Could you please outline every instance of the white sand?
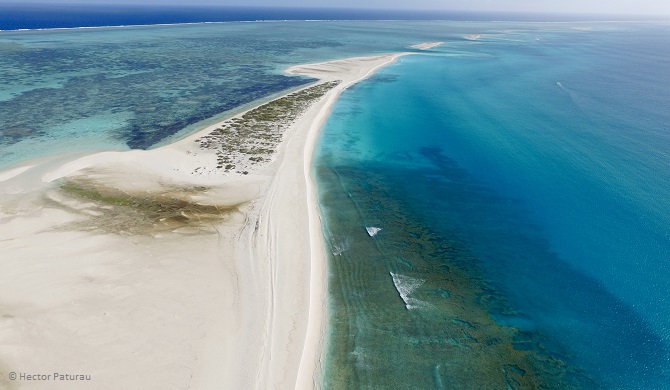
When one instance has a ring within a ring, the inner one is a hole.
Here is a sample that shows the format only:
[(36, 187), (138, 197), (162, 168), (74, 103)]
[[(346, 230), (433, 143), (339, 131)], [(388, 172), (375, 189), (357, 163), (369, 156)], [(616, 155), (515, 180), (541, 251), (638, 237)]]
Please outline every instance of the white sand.
[[(325, 321), (325, 251), (310, 164), (318, 132), (340, 92), (403, 54), (348, 59), (293, 67), (286, 73), (307, 75), (324, 80), (343, 80), (340, 84), (307, 110), (286, 132), (274, 161), (243, 175), (217, 171), (215, 152), (201, 150), (193, 140), (214, 130), (217, 124), (171, 145), (150, 151), (104, 152), (63, 163), (63, 157), (0, 173), (0, 389), (283, 389), (316, 387)], [(81, 178), (137, 196), (152, 196), (166, 192), (190, 202), (221, 207), (239, 205), (238, 209), (210, 229), (181, 228), (171, 232), (120, 226), (111, 232), (102, 218), (109, 211), (98, 204), (66, 197), (54, 187), (54, 181), (64, 177)], [(7, 373), (42, 374), (65, 373), (91, 375), (91, 381), (7, 381)], [(206, 185), (206, 192), (191, 193), (180, 188)], [(101, 229), (90, 230), (97, 223)]]
[(444, 43), (444, 42), (439, 41), (441, 42), (427, 42), (414, 45), (411, 46), (411, 48), (422, 50), (427, 50), (438, 46)]
[(477, 40), (483, 37), (485, 35), (481, 34), (470, 34), (472, 35), (467, 35), (466, 34), (465, 39), (470, 40)]

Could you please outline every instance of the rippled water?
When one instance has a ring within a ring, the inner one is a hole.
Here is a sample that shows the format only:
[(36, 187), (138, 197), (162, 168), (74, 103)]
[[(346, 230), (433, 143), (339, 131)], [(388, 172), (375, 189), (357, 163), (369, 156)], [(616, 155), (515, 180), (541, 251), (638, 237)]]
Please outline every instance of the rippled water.
[[(668, 342), (670, 318), (667, 302), (670, 280), (667, 262), (670, 251), (670, 138), (668, 41), (670, 28), (664, 25), (598, 24), (589, 26), (548, 24), (527, 26), (503, 26), (474, 40), (451, 41), (427, 55), (408, 57), (348, 91), (337, 104), (321, 138), (315, 170), (319, 185), (326, 238), (334, 249), (330, 262), (330, 324), (324, 378), (327, 388), (650, 388), (669, 388)], [(365, 233), (368, 226), (383, 228), (373, 238)]]

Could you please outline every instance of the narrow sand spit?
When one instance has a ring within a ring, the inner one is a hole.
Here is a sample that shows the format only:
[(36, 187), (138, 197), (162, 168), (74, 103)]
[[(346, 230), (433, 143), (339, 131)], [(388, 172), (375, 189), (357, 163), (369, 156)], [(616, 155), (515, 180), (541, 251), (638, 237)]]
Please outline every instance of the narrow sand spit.
[(411, 48), (422, 50), (427, 50), (438, 46), (444, 43), (444, 42), (439, 41), (441, 42), (429, 42), (413, 45), (412, 44)]
[[(325, 252), (316, 197), (310, 166), (317, 135), (341, 91), (406, 53), (331, 61), (288, 68), (287, 73), (317, 78), (319, 82), (228, 119), (172, 144), (151, 151), (105, 152), (77, 158), (62, 156), (36, 162), (0, 174), (0, 388), (57, 389), (281, 389), (317, 387), (326, 313)], [(7, 373), (91, 375), (90, 381), (7, 381)], [(246, 131), (262, 131), (263, 136), (250, 142)], [(291, 108), (289, 114), (274, 116), (278, 106)]]

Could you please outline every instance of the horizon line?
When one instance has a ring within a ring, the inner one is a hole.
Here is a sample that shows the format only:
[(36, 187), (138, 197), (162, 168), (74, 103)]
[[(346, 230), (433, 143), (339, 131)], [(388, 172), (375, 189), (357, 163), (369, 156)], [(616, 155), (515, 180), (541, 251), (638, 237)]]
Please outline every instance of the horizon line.
[(420, 20), (414, 19), (259, 19), (256, 20), (205, 21), (169, 23), (141, 24), (108, 25), (100, 26), (51, 27), (41, 28), (0, 29), (0, 33), (11, 32), (26, 32), (35, 31), (74, 30), (81, 29), (85, 30), (96, 29), (123, 28), (154, 27), (161, 27), (208, 24), (247, 23), (274, 23), (297, 22), (418, 22), (463, 22), (467, 23), (472, 22), (500, 23), (559, 24), (590, 23), (647, 23), (670, 22), (670, 20), (592, 20), (566, 21), (543, 21), (521, 20), (460, 20), (438, 19), (424, 19)]

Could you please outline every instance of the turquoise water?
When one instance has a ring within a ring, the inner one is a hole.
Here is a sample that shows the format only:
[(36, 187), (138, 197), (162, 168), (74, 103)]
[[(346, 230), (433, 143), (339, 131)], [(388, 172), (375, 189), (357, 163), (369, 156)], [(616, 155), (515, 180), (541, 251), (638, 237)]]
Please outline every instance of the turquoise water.
[(308, 80), (283, 75), (280, 71), (293, 64), (401, 50), (412, 44), (435, 39), (446, 25), (442, 23), (318, 22), (261, 22), (29, 31), (0, 31), (0, 169), (34, 158), (75, 151), (89, 152), (104, 150), (147, 149), (178, 138), (195, 130), (246, 104), (266, 99), (274, 94), (305, 84)]
[[(334, 255), (329, 261), (330, 317), (323, 379), (328, 388), (670, 388), (668, 354), (670, 273), (666, 266), (670, 249), (670, 104), (670, 27), (662, 24), (600, 23), (562, 23), (418, 22), (277, 22), (0, 32), (0, 169), (53, 154), (151, 148), (179, 138), (242, 107), (309, 82), (280, 72), (289, 65), (362, 55), (403, 51), (417, 42), (446, 41), (442, 47), (403, 59), (346, 92), (337, 104), (320, 140), (315, 166), (325, 224), (324, 233)], [(382, 228), (370, 238), (365, 227)], [(470, 34), (485, 34), (475, 41), (464, 38)]]
[[(669, 338), (670, 310), (667, 297), (670, 290), (670, 110), (670, 27), (666, 25), (596, 24), (585, 30), (582, 25), (531, 24), (500, 27), (475, 41), (453, 40), (425, 55), (406, 57), (343, 94), (326, 125), (319, 143), (315, 168), (330, 250), (330, 322), (324, 378), (327, 388), (670, 388)], [(382, 228), (373, 238), (367, 234), (365, 227)]]

